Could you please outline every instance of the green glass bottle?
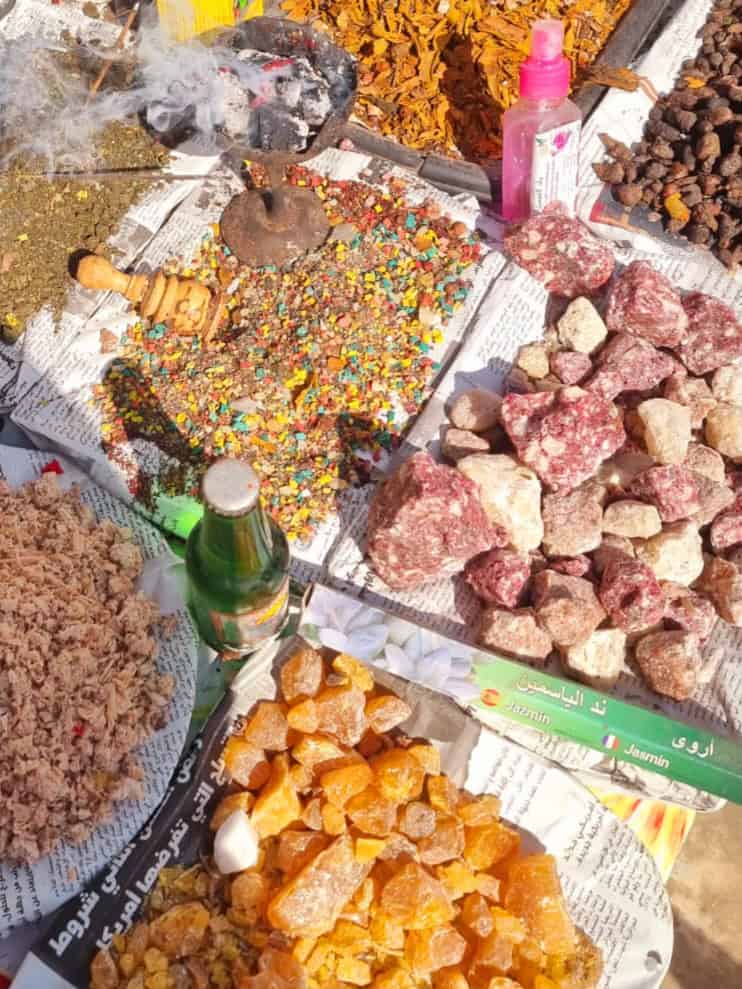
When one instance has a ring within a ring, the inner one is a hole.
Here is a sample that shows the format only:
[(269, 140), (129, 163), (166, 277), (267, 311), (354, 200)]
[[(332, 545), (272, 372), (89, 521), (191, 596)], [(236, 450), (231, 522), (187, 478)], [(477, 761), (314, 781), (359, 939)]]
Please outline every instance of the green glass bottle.
[(204, 476), (202, 488), (204, 515), (189, 535), (186, 551), (190, 611), (200, 634), (208, 645), (232, 659), (246, 655), (279, 632), (287, 618), (289, 591), (289, 548), (284, 534), (262, 509), (259, 496), (259, 479), (246, 461), (224, 458), (211, 465)]

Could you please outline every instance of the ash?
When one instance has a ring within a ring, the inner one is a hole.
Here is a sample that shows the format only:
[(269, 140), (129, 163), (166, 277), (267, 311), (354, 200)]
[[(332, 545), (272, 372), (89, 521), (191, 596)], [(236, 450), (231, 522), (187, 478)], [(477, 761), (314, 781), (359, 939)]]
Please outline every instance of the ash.
[[(262, 52), (243, 50), (227, 65), (219, 67), (224, 94), (222, 129), (227, 136), (258, 150), (297, 153), (306, 151), (333, 110), (333, 88), (329, 80), (303, 57), (279, 58)], [(255, 86), (256, 75), (262, 76), (259, 85)]]

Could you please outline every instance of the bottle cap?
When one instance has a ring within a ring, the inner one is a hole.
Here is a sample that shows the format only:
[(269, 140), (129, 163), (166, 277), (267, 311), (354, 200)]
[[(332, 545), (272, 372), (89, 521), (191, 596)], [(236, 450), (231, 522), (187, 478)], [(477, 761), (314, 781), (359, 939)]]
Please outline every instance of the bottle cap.
[(204, 502), (216, 514), (228, 517), (243, 515), (253, 509), (258, 502), (260, 485), (258, 477), (252, 467), (246, 461), (229, 458), (223, 458), (216, 461), (208, 468), (202, 483), (202, 494)]
[(562, 99), (568, 94), (571, 74), (569, 61), (563, 55), (564, 23), (555, 19), (542, 19), (534, 22), (531, 34), (531, 49), (530, 54), (520, 67), (519, 80), (520, 96), (532, 99)]

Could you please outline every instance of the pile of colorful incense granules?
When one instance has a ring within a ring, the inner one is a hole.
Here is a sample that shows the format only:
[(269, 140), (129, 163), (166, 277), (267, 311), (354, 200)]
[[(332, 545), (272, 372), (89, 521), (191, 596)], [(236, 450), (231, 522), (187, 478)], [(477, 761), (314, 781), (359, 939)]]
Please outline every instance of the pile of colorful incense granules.
[[(392, 179), (387, 193), (359, 181), (329, 180), (300, 169), (291, 174), (293, 183), (311, 186), (323, 202), (333, 229), (325, 246), (286, 267), (243, 268), (220, 241), (217, 230), (205, 237), (198, 256), (177, 271), (228, 291), (228, 322), (206, 348), (199, 339), (180, 339), (164, 325), (139, 322), (130, 327), (103, 382), (94, 389), (94, 401), (102, 415), (101, 436), (108, 455), (122, 465), (121, 445), (139, 437), (152, 441), (182, 467), (157, 480), (155, 487), (169, 494), (196, 493), (200, 472), (215, 458), (227, 455), (248, 457), (262, 479), (264, 504), (290, 539), (305, 542), (334, 510), (338, 491), (368, 479), (370, 468), (399, 444), (401, 431), (424, 403), (440, 365), (433, 358), (447, 322), (468, 296), (472, 266), (480, 259), (481, 247), (465, 223), (451, 221), (434, 201), (412, 206), (403, 200), (404, 185)], [(140, 473), (130, 479), (130, 489), (141, 499), (152, 492), (152, 482)]]

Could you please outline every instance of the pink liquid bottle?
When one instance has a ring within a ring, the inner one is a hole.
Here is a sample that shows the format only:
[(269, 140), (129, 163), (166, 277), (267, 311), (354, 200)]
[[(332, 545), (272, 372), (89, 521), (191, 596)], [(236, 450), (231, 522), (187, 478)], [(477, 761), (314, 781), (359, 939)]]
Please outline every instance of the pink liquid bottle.
[(581, 110), (567, 98), (570, 82), (570, 64), (563, 54), (564, 24), (554, 18), (534, 21), (531, 37), (531, 54), (520, 66), (519, 99), (503, 116), (503, 142), (502, 215), (506, 220), (519, 222), (559, 201), (571, 214), (575, 207), (581, 116)]

